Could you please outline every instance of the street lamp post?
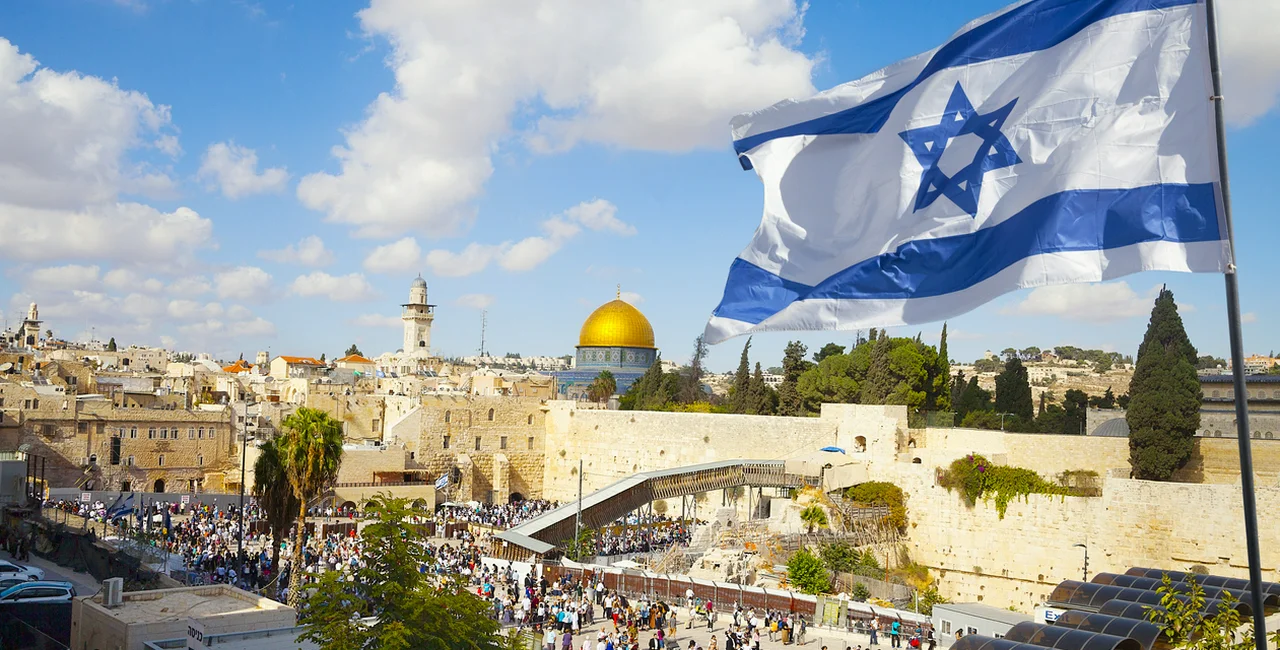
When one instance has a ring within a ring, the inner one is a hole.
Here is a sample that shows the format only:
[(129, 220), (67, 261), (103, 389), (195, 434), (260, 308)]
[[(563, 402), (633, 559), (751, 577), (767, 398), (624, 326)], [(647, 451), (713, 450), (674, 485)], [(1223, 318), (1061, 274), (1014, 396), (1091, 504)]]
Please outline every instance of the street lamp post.
[(1000, 413), (1001, 419), (1001, 431), (1004, 431), (1004, 422), (1005, 416), (1009, 415), (1013, 415), (1010, 413), (1002, 412)]
[(247, 420), (248, 410), (246, 404), (246, 425), (242, 431), (241, 475), (239, 495), (239, 501), (237, 547), (237, 559), (242, 575), (244, 571), (243, 543), (245, 534), (244, 523), (245, 498), (246, 488), (245, 484), (247, 460), (246, 461), (247, 445), (250, 437), (247, 431)]
[(1084, 549), (1083, 581), (1088, 581), (1088, 547), (1084, 544), (1078, 543), (1073, 545), (1073, 547), (1078, 547)]

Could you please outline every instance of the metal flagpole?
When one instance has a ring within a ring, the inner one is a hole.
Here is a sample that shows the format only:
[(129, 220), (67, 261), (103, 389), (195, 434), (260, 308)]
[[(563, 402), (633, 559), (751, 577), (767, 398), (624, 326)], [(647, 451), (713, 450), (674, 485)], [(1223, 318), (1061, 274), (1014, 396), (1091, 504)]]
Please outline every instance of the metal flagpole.
[(1225, 274), (1225, 282), (1239, 453), (1247, 554), (1254, 625), (1254, 640), (1258, 650), (1267, 650), (1267, 645), (1263, 597), (1259, 540), (1247, 400), (1248, 396), (1244, 372), (1244, 361), (1237, 271), (1234, 254), (1234, 240), (1228, 180), (1222, 91), (1215, 0), (1206, 0), (1207, 32), (1214, 107), (1221, 200), (1231, 260)]

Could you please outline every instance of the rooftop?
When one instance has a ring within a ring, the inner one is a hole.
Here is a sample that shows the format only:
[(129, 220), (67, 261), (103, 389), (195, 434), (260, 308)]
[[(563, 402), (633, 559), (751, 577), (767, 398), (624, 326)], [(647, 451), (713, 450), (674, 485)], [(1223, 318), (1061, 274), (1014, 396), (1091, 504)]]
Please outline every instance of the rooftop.
[(947, 603), (934, 605), (934, 617), (945, 616), (945, 612), (954, 612), (1012, 625), (1032, 621), (1032, 617), (1024, 614), (979, 603)]
[[(1270, 374), (1262, 375), (1257, 374), (1253, 375), (1246, 375), (1246, 384), (1276, 383), (1280, 383), (1280, 375)], [(1199, 380), (1203, 383), (1222, 383), (1227, 384), (1233, 382), (1233, 375), (1200, 375)]]
[(118, 607), (109, 609), (102, 606), (102, 596), (95, 596), (85, 600), (85, 605), (98, 609), (127, 624), (138, 624), (180, 620), (184, 621), (190, 617), (204, 617), (248, 612), (287, 609), (286, 605), (225, 585), (206, 586), (155, 590), (123, 593), (123, 603)]
[(293, 365), (301, 365), (322, 366), (327, 365), (314, 358), (307, 357), (289, 356), (282, 355), (277, 358), (283, 359), (287, 363)]

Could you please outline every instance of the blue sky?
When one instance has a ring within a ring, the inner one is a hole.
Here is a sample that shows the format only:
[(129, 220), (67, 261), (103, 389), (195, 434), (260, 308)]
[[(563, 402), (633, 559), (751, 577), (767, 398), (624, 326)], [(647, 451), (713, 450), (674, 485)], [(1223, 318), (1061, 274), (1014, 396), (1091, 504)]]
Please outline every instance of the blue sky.
[[(1003, 5), (993, 0), (816, 1), (804, 9), (786, 0), (602, 3), (560, 1), (440, 3), (405, 0), (307, 3), (218, 0), (52, 0), (0, 5), (0, 311), (11, 325), (34, 300), (59, 337), (98, 337), (234, 356), (264, 348), (280, 354), (334, 355), (354, 341), (369, 355), (399, 347), (398, 310), (416, 273), (426, 276), (438, 314), (432, 342), (442, 355), (474, 354), (480, 340), (480, 309), (488, 309), (488, 348), (496, 353), (569, 354), (586, 315), (621, 288), (650, 317), (666, 358), (684, 361), (721, 293), (726, 272), (760, 220), (761, 190), (756, 175), (741, 170), (731, 152), (727, 121), (732, 115), (845, 82), (937, 45), (967, 21)], [(1280, 348), (1273, 280), (1280, 275), (1271, 160), (1279, 137), (1280, 44), (1252, 25), (1277, 24), (1280, 8), (1267, 0), (1222, 0), (1231, 170), (1248, 353)], [(1222, 277), (1157, 273), (1100, 285), (1018, 292), (950, 322), (952, 357), (968, 360), (991, 348), (1068, 345), (1136, 352), (1155, 287), (1167, 282), (1180, 301), (1193, 341), (1204, 353), (1227, 354)], [(753, 358), (774, 366), (787, 339), (798, 338), (814, 349), (851, 332), (757, 335)], [(736, 364), (740, 341), (713, 347), (709, 365), (722, 371)], [(939, 323), (901, 332), (936, 339)]]

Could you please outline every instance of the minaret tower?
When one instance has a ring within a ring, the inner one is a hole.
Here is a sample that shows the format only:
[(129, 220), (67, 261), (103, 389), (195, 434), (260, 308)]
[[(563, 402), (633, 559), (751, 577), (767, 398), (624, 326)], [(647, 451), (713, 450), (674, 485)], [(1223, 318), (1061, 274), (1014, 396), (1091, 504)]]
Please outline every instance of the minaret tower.
[(427, 282), (419, 275), (413, 282), (411, 286), (408, 303), (403, 305), (402, 320), (404, 324), (404, 344), (403, 349), (405, 353), (424, 358), (430, 356), (430, 334), (432, 323), (434, 319), (434, 305), (428, 304), (427, 299)]

